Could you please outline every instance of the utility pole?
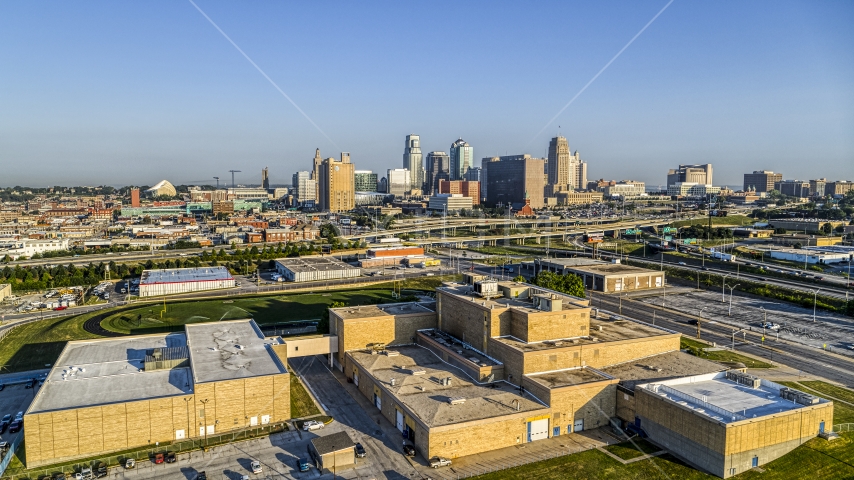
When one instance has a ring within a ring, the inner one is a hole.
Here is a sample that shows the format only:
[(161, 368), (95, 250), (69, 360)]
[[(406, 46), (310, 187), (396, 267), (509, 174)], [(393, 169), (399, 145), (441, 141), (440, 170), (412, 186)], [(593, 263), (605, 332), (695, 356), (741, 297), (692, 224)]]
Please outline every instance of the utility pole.
[(731, 316), (732, 300), (734, 288), (735, 288), (740, 284), (737, 284), (728, 288), (732, 289), (731, 290), (730, 300), (729, 305), (728, 316)]

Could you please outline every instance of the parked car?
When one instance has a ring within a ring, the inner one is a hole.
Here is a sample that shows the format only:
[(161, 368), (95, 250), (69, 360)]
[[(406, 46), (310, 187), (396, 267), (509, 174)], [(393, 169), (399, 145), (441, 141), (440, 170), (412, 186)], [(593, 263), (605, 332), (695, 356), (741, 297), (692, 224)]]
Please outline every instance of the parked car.
[(254, 459), (251, 463), (251, 467), (252, 473), (257, 474), (262, 473), (262, 467), (260, 462)]
[(305, 431), (309, 431), (318, 430), (324, 428), (325, 425), (322, 422), (312, 420), (304, 422), (303, 426), (303, 430)]
[(164, 463), (165, 459), (165, 457), (163, 453), (157, 453), (156, 455), (155, 453), (154, 462), (156, 464), (160, 464)]
[(74, 476), (78, 479), (87, 480), (91, 480), (93, 477), (91, 468), (85, 467), (87, 468), (82, 468), (81, 472)]
[(429, 465), (433, 468), (438, 468), (448, 466), (452, 464), (451, 460), (443, 457), (434, 457), (430, 460)]
[(96, 478), (100, 478), (105, 477), (108, 475), (108, 470), (107, 465), (103, 462), (98, 462), (95, 469), (96, 477)]
[(135, 461), (133, 458), (129, 458), (125, 460), (124, 465), (124, 466), (126, 469), (130, 469), (135, 468)]
[(69, 307), (65, 306), (60, 306), (53, 309), (55, 311), (60, 311), (65, 310)]
[(416, 450), (414, 446), (409, 444), (405, 444), (404, 443), (403, 448), (404, 455), (410, 457), (414, 457), (416, 454)]
[(311, 467), (311, 465), (308, 460), (307, 458), (298, 458), (297, 463), (297, 467), (298, 471), (303, 472), (309, 471)]
[(5, 421), (0, 421), (0, 435), (2, 435), (6, 430), (9, 426), (9, 424), (10, 422), (3, 420)]
[(207, 480), (206, 474), (205, 471), (201, 471), (203, 472), (199, 472), (196, 477), (196, 480)]
[(11, 414), (7, 414), (3, 416), (2, 421), (4, 421), (8, 423), (12, 421), (12, 417)]
[(177, 459), (176, 460), (176, 456), (174, 452), (167, 452), (165, 456), (165, 459), (166, 463), (175, 463)]
[(9, 429), (9, 433), (16, 433), (22, 430), (23, 424), (22, 420), (15, 420), (10, 424)]
[(362, 443), (356, 443), (354, 448), (355, 450), (355, 454), (357, 458), (363, 458), (367, 456), (366, 451), (362, 445), (360, 444)]
[(688, 265), (684, 262), (680, 261), (679, 263), (678, 261), (678, 265), (684, 266)]
[(53, 474), (53, 480), (66, 480), (66, 475), (62, 472), (58, 472)]

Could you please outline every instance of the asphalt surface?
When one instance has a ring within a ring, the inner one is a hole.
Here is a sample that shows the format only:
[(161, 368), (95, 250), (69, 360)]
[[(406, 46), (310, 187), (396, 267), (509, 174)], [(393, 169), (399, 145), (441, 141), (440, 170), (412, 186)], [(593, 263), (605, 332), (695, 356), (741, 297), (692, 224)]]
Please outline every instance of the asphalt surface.
[[(819, 376), (854, 389), (854, 361), (816, 348), (812, 348), (791, 342), (777, 341), (769, 336), (761, 346), (762, 330), (736, 334), (737, 351), (743, 351), (802, 371), (807, 374)], [(667, 310), (623, 297), (622, 304), (623, 315), (670, 329), (695, 339), (697, 331), (696, 315), (681, 313)], [(701, 321), (701, 338), (725, 346), (731, 345), (733, 328), (725, 325)], [(591, 293), (592, 306), (618, 314), (620, 301), (617, 296)]]

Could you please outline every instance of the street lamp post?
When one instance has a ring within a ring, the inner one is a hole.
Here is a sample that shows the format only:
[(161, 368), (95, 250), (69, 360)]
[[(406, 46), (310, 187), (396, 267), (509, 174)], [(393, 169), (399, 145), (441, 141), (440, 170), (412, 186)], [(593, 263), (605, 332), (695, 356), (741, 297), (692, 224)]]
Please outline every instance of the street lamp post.
[(735, 288), (740, 284), (737, 284), (728, 288), (732, 289), (731, 290), (730, 300), (729, 305), (728, 316), (731, 316), (732, 300), (734, 288)]
[(816, 322), (816, 318), (817, 298), (817, 293), (821, 290), (820, 288), (815, 290), (807, 289), (810, 291), (814, 293), (814, 305), (813, 322), (815, 323)]
[(696, 337), (697, 339), (701, 339), (701, 315), (704, 310), (708, 308), (708, 306), (706, 307), (701, 308), (703, 309), (698, 310), (697, 319), (697, 333)]
[(725, 280), (727, 277), (731, 275), (732, 274), (726, 274), (722, 279), (722, 303), (726, 302), (725, 301)]
[(200, 401), (203, 405), (203, 411), (204, 413), (202, 417), (203, 419), (204, 442), (204, 447), (206, 450), (207, 446), (207, 426), (206, 421), (207, 417), (206, 404), (207, 404), (209, 400), (208, 399), (200, 400)]

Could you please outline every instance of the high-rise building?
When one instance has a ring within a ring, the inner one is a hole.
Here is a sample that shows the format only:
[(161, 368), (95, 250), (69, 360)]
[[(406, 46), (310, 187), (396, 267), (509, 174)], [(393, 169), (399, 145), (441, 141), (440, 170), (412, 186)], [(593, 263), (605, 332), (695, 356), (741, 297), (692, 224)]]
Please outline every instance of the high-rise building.
[(342, 151), (340, 161), (330, 157), (321, 162), (318, 186), (320, 201), (319, 205), (321, 210), (333, 212), (345, 212), (355, 208), (355, 167), (350, 160), (350, 154)]
[(826, 182), (824, 194), (827, 195), (844, 195), (848, 192), (854, 189), (854, 182), (843, 180), (838, 180), (831, 182)]
[(487, 187), (486, 198), (486, 205), (492, 207), (500, 203), (505, 205), (510, 204), (517, 210), (523, 205), (528, 197), (532, 208), (542, 208), (544, 204), (544, 159), (532, 158), (528, 155), (519, 155), (504, 157), (495, 157), (482, 165), (488, 165), (488, 172), (486, 176)]
[(426, 194), (433, 195), (438, 192), (438, 182), (443, 179), (450, 180), (450, 160), (447, 153), (438, 151), (427, 153), (426, 164)]
[(316, 181), (311, 177), (312, 173), (308, 171), (300, 171), (293, 174), (292, 185), (292, 191), (298, 203), (303, 204), (307, 202), (315, 203), (317, 198), (317, 188)]
[(409, 170), (410, 174), (410, 181), (411, 189), (422, 190), (424, 182), (424, 168), (420, 144), (420, 135), (411, 134), (406, 136), (405, 150), (403, 156), (403, 168)]
[(268, 167), (265, 167), (262, 171), (262, 179), (261, 184), (262, 188), (266, 189), (270, 189), (270, 184), (268, 174)]
[(412, 188), (411, 185), (411, 176), (409, 170), (401, 168), (402, 169), (387, 169), (387, 189), (386, 193), (401, 197), (408, 195)]
[(481, 182), (482, 178), (482, 167), (472, 167), (467, 170), (465, 177), (465, 180), (475, 182)]
[(323, 160), (320, 153), (319, 148), (317, 148), (315, 155), (313, 159), (313, 169), (311, 175), (311, 179), (313, 179), (318, 187), (316, 190), (316, 199), (315, 199), (318, 204), (320, 203), (319, 190), (320, 173), (321, 165)]
[(711, 164), (685, 165), (680, 164), (678, 168), (669, 170), (667, 176), (667, 186), (669, 187), (679, 183), (695, 183), (705, 185), (711, 185), (713, 182), (713, 170)]
[(439, 187), (438, 194), (460, 194), (466, 197), (471, 197), (473, 206), (474, 205), (480, 204), (480, 195), (479, 182), (462, 180), (450, 181), (444, 179), (439, 181)]
[(360, 192), (377, 192), (378, 182), (378, 175), (369, 170), (356, 170), (354, 174), (355, 191)]
[(780, 192), (781, 194), (793, 197), (802, 198), (806, 198), (810, 196), (810, 182), (799, 180), (785, 180), (781, 181), (775, 182), (774, 189)]
[(577, 150), (573, 155), (570, 150), (567, 139), (561, 135), (550, 140), (548, 158), (546, 164), (548, 177), (547, 182), (553, 191), (582, 190), (586, 188), (587, 180), (587, 164), (580, 159), (580, 155)]
[(460, 138), (451, 145), (450, 152), (450, 180), (459, 180), (463, 179), (466, 172), (473, 164), (473, 147)]
[(132, 189), (131, 190), (131, 206), (134, 207), (140, 207), (140, 192), (139, 188), (134, 188)]
[(828, 182), (824, 177), (820, 179), (812, 180), (809, 181), (810, 185), (810, 192), (811, 196), (816, 197), (821, 197), (825, 195), (826, 186)]
[(743, 190), (746, 192), (752, 191), (758, 193), (769, 192), (774, 189), (775, 183), (782, 181), (783, 177), (781, 173), (775, 173), (772, 171), (752, 171), (754, 172), (744, 174), (744, 179)]

